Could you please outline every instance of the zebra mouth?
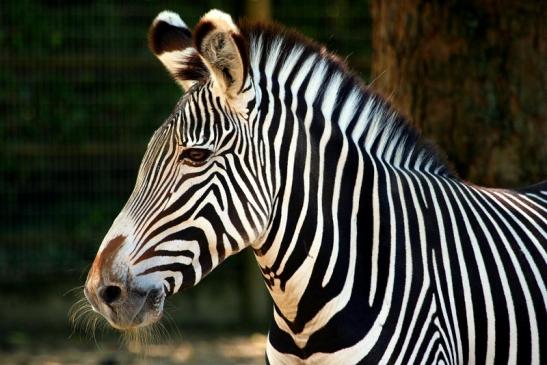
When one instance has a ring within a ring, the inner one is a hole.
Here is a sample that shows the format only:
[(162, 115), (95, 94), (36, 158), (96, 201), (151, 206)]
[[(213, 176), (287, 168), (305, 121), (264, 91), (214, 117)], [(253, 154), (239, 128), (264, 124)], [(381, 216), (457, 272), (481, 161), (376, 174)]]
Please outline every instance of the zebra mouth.
[(163, 312), (163, 305), (165, 297), (163, 289), (153, 289), (148, 292), (141, 306), (140, 310), (137, 311), (134, 317), (131, 321), (129, 328), (133, 328), (144, 327), (154, 323), (161, 319)]

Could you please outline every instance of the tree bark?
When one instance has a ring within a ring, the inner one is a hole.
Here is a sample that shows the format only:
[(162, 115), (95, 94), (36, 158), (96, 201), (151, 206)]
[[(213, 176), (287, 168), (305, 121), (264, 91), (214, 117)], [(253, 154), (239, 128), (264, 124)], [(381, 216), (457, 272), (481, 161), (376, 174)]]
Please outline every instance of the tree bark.
[(519, 1), (493, 0), (461, 1), (457, 0), (439, 1), (415, 0), (404, 1), (384, 0), (371, 0), (371, 10), (373, 21), (373, 49), (372, 70), (374, 87), (393, 101), (397, 108), (422, 130), (423, 134), (437, 142), (447, 154), (460, 176), (479, 184), (511, 187), (530, 183), (547, 178), (547, 37), (546, 32), (547, 6), (540, 0)]

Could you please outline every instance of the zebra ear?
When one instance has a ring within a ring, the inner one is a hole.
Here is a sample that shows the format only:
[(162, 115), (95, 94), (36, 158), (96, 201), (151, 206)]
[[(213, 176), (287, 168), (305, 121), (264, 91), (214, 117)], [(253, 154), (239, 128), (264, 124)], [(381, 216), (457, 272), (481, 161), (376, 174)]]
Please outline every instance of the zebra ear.
[(156, 16), (149, 29), (148, 38), (149, 48), (162, 63), (177, 82), (182, 86), (184, 90), (188, 90), (193, 84), (209, 76), (209, 71), (199, 56), (196, 50), (192, 45), (192, 35), (190, 30), (177, 13), (169, 11), (163, 11)]
[(231, 16), (218, 10), (211, 10), (202, 17), (196, 26), (193, 34), (195, 47), (204, 60), (211, 72), (214, 79), (219, 85), (222, 91), (226, 93), (228, 97), (235, 98), (240, 93), (244, 86), (248, 68), (248, 55), (246, 41), (233, 21)]

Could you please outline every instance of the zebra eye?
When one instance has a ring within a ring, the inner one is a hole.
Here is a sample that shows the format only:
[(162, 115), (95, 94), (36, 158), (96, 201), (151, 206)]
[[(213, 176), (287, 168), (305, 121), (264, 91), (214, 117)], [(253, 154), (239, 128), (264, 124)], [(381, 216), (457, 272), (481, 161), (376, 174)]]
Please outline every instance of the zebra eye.
[(204, 148), (188, 148), (183, 150), (179, 157), (179, 161), (195, 166), (200, 166), (204, 164), (212, 154), (212, 151)]

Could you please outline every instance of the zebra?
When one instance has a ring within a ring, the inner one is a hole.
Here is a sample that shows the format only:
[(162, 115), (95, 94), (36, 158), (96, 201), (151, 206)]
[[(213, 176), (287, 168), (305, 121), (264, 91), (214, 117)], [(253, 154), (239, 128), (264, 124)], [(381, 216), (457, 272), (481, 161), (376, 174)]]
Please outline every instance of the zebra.
[(194, 286), (229, 256), (251, 247), (273, 302), (273, 317), (267, 340), (266, 362), (273, 364), (409, 364), (542, 363), (541, 350), (546, 348), (547, 181), (519, 190), (496, 189), (477, 186), (459, 179), (442, 156), (387, 101), (364, 84), (338, 57), (300, 34), (276, 24), (234, 23), (231, 16), (216, 9), (204, 14), (192, 32), (176, 12), (162, 11), (153, 21), (148, 34), (150, 49), (185, 92), (167, 119), (152, 136), (140, 166), (134, 191), (104, 238), (87, 277), (84, 293), (94, 310), (104, 316), (113, 327), (123, 330), (147, 326), (161, 319), (165, 297)]

